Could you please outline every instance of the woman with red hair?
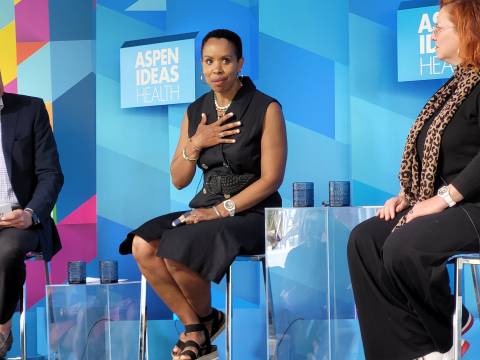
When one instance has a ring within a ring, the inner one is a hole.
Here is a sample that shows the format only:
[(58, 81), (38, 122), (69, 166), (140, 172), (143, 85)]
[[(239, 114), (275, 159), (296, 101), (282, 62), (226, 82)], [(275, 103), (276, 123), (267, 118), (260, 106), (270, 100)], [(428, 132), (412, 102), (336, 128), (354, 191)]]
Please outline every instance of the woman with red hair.
[[(400, 193), (388, 200), (375, 218), (363, 222), (351, 232), (348, 249), (348, 260), (366, 359), (371, 360), (408, 360), (417, 359), (442, 360), (453, 359), (452, 336), (454, 301), (451, 292), (446, 264), (448, 258), (455, 254), (480, 251), (480, 14), (480, 0), (441, 1), (441, 7), (433, 34), (438, 58), (455, 66), (455, 74), (429, 100), (414, 123), (407, 138), (400, 169)], [(463, 333), (469, 330), (473, 322), (472, 317), (465, 308), (462, 318)], [(462, 354), (468, 349), (469, 343), (463, 342)]]

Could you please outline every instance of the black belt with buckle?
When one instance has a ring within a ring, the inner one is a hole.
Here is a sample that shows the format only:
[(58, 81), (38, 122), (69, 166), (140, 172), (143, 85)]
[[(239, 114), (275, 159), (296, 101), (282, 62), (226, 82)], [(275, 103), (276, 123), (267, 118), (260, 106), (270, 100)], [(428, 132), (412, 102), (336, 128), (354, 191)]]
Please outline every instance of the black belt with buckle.
[(204, 185), (203, 194), (223, 194), (225, 198), (229, 198), (233, 195), (239, 192), (255, 181), (257, 178), (255, 174), (245, 174), (237, 175), (235, 174), (217, 175), (212, 174), (207, 176), (205, 180)]

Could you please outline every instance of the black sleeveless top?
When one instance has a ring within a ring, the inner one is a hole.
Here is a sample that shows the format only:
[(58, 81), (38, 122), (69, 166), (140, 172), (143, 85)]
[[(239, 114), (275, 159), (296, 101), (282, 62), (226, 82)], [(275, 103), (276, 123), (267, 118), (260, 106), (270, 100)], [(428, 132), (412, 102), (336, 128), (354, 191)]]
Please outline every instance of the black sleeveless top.
[[(270, 103), (277, 101), (271, 97), (257, 90), (250, 78), (243, 76), (242, 81), (243, 86), (239, 89), (226, 113), (233, 112), (234, 116), (227, 121), (227, 123), (241, 120), (240, 133), (228, 137), (237, 140), (232, 144), (219, 144), (201, 151), (196, 165), (203, 171), (204, 181), (204, 186), (189, 204), (191, 208), (208, 207), (225, 200), (224, 194), (211, 194), (205, 191), (205, 179), (212, 174), (226, 175), (231, 174), (239, 175), (254, 174), (256, 179), (260, 178), (261, 172), (261, 139), (266, 110)], [(201, 114), (205, 113), (207, 117), (207, 124), (217, 121), (217, 113), (215, 108), (213, 91), (210, 91), (199, 98), (189, 106), (187, 111), (188, 119), (188, 137), (192, 137), (195, 133), (201, 118)], [(279, 193), (275, 192), (250, 210), (262, 210), (266, 207), (279, 207), (283, 204)]]

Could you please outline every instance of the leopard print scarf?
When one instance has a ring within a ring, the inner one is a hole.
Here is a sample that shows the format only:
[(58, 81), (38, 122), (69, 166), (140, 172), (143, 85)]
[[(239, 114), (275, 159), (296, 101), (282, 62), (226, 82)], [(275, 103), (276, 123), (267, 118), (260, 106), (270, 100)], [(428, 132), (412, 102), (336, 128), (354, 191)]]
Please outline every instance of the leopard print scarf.
[[(438, 163), (439, 153), (442, 136), (445, 129), (463, 102), (480, 80), (480, 70), (472, 66), (458, 66), (453, 77), (438, 90), (429, 100), (417, 118), (412, 127), (407, 138), (400, 169), (399, 178), (402, 192), (411, 206), (430, 198), (434, 195), (434, 186)], [(439, 110), (427, 132), (424, 148), (421, 171), (420, 173), (416, 146), (417, 138), (425, 122)], [(404, 215), (393, 230), (405, 224), (406, 220)]]

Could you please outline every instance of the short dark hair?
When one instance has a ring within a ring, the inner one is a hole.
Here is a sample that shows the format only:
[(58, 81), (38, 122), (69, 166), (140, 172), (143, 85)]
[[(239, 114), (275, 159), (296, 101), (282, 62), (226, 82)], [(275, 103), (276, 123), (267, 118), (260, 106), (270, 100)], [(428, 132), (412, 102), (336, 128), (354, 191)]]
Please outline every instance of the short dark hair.
[(242, 49), (242, 42), (240, 36), (234, 32), (230, 30), (226, 29), (215, 29), (206, 34), (202, 41), (201, 47), (201, 51), (203, 55), (203, 49), (205, 44), (210, 38), (214, 38), (225, 39), (232, 44), (235, 49), (235, 53), (238, 59), (243, 58)]

